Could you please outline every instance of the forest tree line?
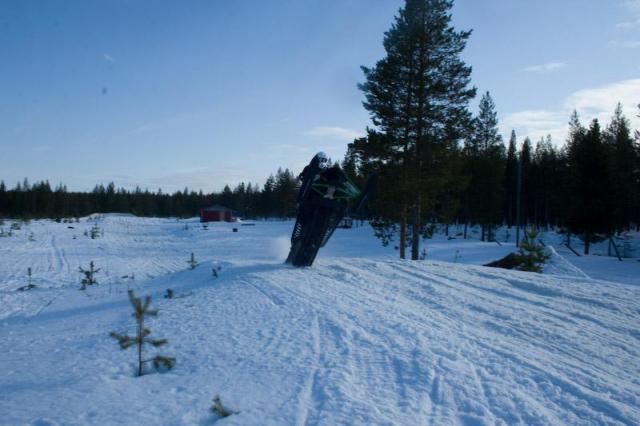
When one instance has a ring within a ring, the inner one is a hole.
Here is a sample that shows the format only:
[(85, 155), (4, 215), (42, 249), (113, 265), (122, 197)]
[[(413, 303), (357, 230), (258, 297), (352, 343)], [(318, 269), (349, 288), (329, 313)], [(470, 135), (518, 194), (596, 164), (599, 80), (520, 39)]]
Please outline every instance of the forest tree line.
[(483, 240), (492, 240), (494, 227), (503, 223), (542, 226), (561, 226), (585, 239), (585, 252), (597, 235), (612, 235), (640, 222), (639, 193), (640, 167), (637, 142), (632, 137), (629, 123), (618, 106), (610, 124), (604, 129), (596, 119), (584, 127), (576, 112), (571, 118), (569, 135), (565, 146), (557, 149), (549, 138), (534, 143), (527, 139), (519, 146), (513, 132), (506, 148), (499, 131), (495, 105), (488, 91), (481, 98), (477, 117), (469, 111), (469, 102), (476, 97), (476, 88), (471, 86), (471, 68), (460, 58), (472, 31), (458, 31), (452, 25), (452, 0), (407, 0), (384, 37), (385, 56), (372, 67), (362, 67), (366, 81), (359, 86), (365, 96), (364, 107), (369, 113), (372, 123), (365, 136), (351, 143), (347, 155), (350, 169), (363, 176), (376, 172), (380, 177), (379, 191), (372, 203), (376, 233), (385, 240), (397, 235), (400, 258), (408, 257), (404, 250), (409, 247), (412, 260), (420, 257), (420, 235), (428, 235), (433, 223), (481, 224)]
[(137, 187), (133, 190), (117, 188), (114, 183), (96, 185), (91, 192), (80, 192), (68, 191), (64, 183), (52, 188), (48, 180), (30, 184), (27, 178), (12, 189), (8, 189), (4, 182), (0, 182), (0, 217), (24, 219), (82, 217), (94, 213), (128, 213), (140, 216), (171, 217), (190, 217), (199, 216), (201, 208), (216, 204), (221, 204), (236, 211), (239, 216), (246, 218), (287, 218), (295, 216), (296, 212), (295, 198), (298, 186), (296, 176), (288, 169), (278, 169), (277, 173), (269, 177), (261, 188), (255, 184), (241, 182), (232, 190), (227, 184), (221, 192), (205, 193), (201, 190), (197, 192), (186, 188), (168, 195), (161, 190), (154, 192)]
[[(640, 131), (632, 132), (629, 122), (618, 105), (609, 124), (603, 128), (597, 119), (584, 126), (575, 111), (570, 118), (568, 138), (562, 146), (554, 145), (550, 135), (534, 143), (527, 137), (520, 144), (513, 130), (506, 145), (498, 133), (495, 106), (488, 93), (481, 98), (479, 115), (473, 120), (470, 134), (446, 157), (448, 170), (447, 182), (430, 190), (438, 193), (431, 201), (432, 209), (425, 211), (420, 234), (426, 237), (432, 223), (465, 225), (465, 239), (467, 225), (481, 225), (481, 240), (493, 241), (493, 230), (498, 226), (516, 226), (550, 229), (560, 228), (581, 238), (588, 253), (590, 243), (640, 226)], [(398, 235), (403, 213), (398, 208), (403, 176), (392, 163), (370, 160), (370, 152), (386, 136), (369, 128), (368, 135), (351, 143), (344, 164), (353, 180), (362, 182), (366, 175), (375, 171), (381, 174), (381, 189), (372, 202), (371, 210), (379, 236), (385, 239)], [(412, 230), (408, 228), (406, 245), (410, 245)], [(439, 185), (435, 179), (425, 184)]]

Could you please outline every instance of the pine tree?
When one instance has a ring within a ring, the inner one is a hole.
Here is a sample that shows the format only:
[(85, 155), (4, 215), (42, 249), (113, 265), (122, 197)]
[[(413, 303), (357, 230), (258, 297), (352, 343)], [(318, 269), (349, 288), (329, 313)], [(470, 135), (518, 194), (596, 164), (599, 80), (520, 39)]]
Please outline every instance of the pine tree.
[(95, 276), (100, 270), (100, 268), (96, 269), (95, 270), (93, 261), (90, 261), (90, 267), (86, 270), (81, 267), (77, 270), (85, 276), (81, 280), (82, 285), (81, 290), (85, 290), (87, 285), (92, 285), (97, 284), (97, 280), (96, 280)]
[(482, 225), (482, 239), (492, 240), (491, 229), (501, 220), (502, 194), (502, 184), (504, 169), (504, 147), (501, 136), (499, 135), (497, 115), (495, 111), (495, 105), (488, 91), (481, 99), (479, 115), (474, 121), (474, 130), (465, 147), (467, 154), (468, 169), (471, 175), (471, 181), (468, 189), (470, 205), (475, 217), (476, 221)]
[(416, 261), (419, 257), (420, 236), (425, 219), (435, 213), (441, 196), (445, 193), (450, 176), (447, 172), (448, 162), (469, 122), (468, 102), (475, 94), (475, 89), (469, 88), (471, 69), (459, 58), (470, 35), (469, 31), (456, 31), (451, 25), (451, 16), (449, 12), (453, 5), (452, 0), (406, 0), (404, 7), (400, 10), (391, 29), (385, 33), (384, 46), (387, 55), (372, 68), (362, 67), (367, 81), (359, 86), (367, 98), (363, 105), (368, 111), (377, 130), (385, 135), (388, 145), (379, 152), (369, 154), (384, 162), (385, 166), (397, 167), (400, 171), (395, 188), (400, 194), (400, 204), (395, 207), (400, 214), (401, 237), (405, 223), (411, 223), (411, 258)]
[(532, 184), (531, 180), (532, 158), (532, 151), (531, 140), (527, 137), (522, 144), (519, 156), (521, 175), (521, 225), (526, 225), (532, 220), (533, 216), (532, 212), (533, 208)]
[(198, 266), (199, 262), (195, 259), (195, 256), (193, 252), (192, 252), (190, 256), (190, 258), (187, 262), (190, 267), (190, 269), (194, 269)]
[[(637, 159), (635, 168), (636, 172), (634, 176), (635, 186), (634, 209), (634, 220), (636, 224), (636, 231), (640, 231), (640, 129), (635, 131), (636, 153), (636, 159)], [(640, 118), (640, 104), (638, 104), (639, 113), (638, 113), (637, 117)]]
[(560, 184), (560, 176), (558, 172), (558, 155), (552, 143), (551, 135), (548, 135), (546, 139), (542, 138), (537, 144), (534, 153), (529, 177), (530, 183), (530, 194), (532, 206), (532, 222), (538, 227), (550, 225), (555, 206), (553, 204), (555, 200), (553, 195), (556, 191), (556, 187)]
[(632, 221), (637, 197), (635, 180), (638, 172), (636, 168), (638, 163), (638, 152), (631, 135), (630, 123), (623, 114), (622, 105), (618, 103), (612, 120), (605, 133), (605, 140), (609, 153), (609, 171), (611, 178), (612, 219), (615, 231), (620, 232), (629, 228)]
[(593, 120), (587, 132), (583, 133), (577, 125), (571, 140), (570, 163), (571, 195), (568, 225), (571, 232), (582, 236), (584, 243), (584, 253), (589, 254), (590, 244), (598, 234), (610, 235), (613, 228), (613, 222), (610, 214), (611, 208), (610, 180), (606, 147), (604, 143), (598, 120)]
[[(9, 211), (8, 210), (8, 196), (6, 188), (4, 181), (0, 181), (0, 220), (1, 221), (3, 217), (8, 215)], [(0, 222), (0, 226), (2, 223)]]
[(169, 342), (165, 339), (153, 339), (148, 337), (152, 332), (144, 326), (145, 317), (150, 316), (157, 316), (157, 310), (150, 309), (151, 297), (146, 295), (144, 302), (134, 294), (133, 290), (128, 290), (128, 296), (134, 310), (133, 316), (135, 317), (137, 325), (136, 330), (136, 336), (134, 337), (113, 332), (109, 335), (117, 340), (122, 350), (137, 345), (138, 363), (137, 376), (143, 376), (143, 365), (148, 362), (152, 362), (155, 368), (164, 367), (170, 370), (175, 364), (175, 358), (162, 356), (158, 355), (150, 359), (143, 359), (143, 348), (144, 344), (150, 344), (154, 347), (160, 347)]
[(504, 212), (507, 225), (510, 229), (516, 220), (517, 185), (518, 163), (517, 150), (516, 146), (517, 142), (515, 130), (512, 130), (507, 151), (503, 184), (503, 192), (505, 196), (504, 201)]
[(222, 403), (220, 396), (216, 394), (213, 399), (213, 404), (211, 408), (211, 410), (221, 418), (225, 418), (233, 414), (235, 414), (234, 413), (226, 408)]
[(283, 169), (279, 168), (276, 174), (275, 178), (274, 197), (277, 216), (281, 218), (288, 218), (295, 217), (296, 213), (296, 196), (298, 189), (298, 185), (295, 175), (288, 169)]
[(520, 244), (516, 257), (518, 264), (517, 269), (524, 271), (537, 272), (541, 272), (544, 265), (550, 256), (546, 249), (540, 244), (536, 242), (538, 235), (538, 231), (532, 229), (525, 232), (523, 240)]

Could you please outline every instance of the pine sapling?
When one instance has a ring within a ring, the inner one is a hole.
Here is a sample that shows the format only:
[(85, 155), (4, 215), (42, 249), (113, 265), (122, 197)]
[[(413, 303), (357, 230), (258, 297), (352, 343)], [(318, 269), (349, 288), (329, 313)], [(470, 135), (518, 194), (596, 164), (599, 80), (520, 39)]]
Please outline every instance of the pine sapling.
[(211, 408), (212, 411), (220, 417), (223, 418), (227, 417), (233, 414), (233, 412), (227, 409), (222, 403), (219, 395), (216, 394), (213, 399), (213, 405)]
[(90, 229), (90, 235), (91, 239), (95, 239), (99, 237), (100, 235), (100, 229), (97, 224), (93, 224), (95, 225)]
[(96, 268), (95, 270), (93, 261), (90, 262), (90, 269), (86, 270), (79, 266), (79, 272), (85, 275), (81, 280), (82, 285), (81, 290), (85, 290), (87, 285), (93, 285), (98, 283), (94, 275), (101, 270)]
[(190, 258), (191, 259), (187, 261), (188, 265), (189, 263), (190, 269), (195, 269), (196, 267), (199, 263), (195, 258), (194, 254), (192, 251)]
[(532, 229), (524, 233), (524, 237), (520, 245), (517, 257), (519, 264), (518, 269), (523, 271), (538, 272), (542, 272), (542, 267), (550, 257), (546, 249), (540, 244), (535, 243), (538, 235), (537, 231)]
[(214, 278), (218, 278), (219, 276), (219, 272), (220, 272), (222, 268), (219, 266), (212, 268), (212, 274)]
[(28, 285), (20, 287), (16, 290), (21, 291), (26, 291), (32, 289), (36, 287), (37, 286), (32, 283), (32, 268), (30, 267), (28, 267), (27, 271), (28, 281)]
[(143, 365), (148, 362), (152, 362), (155, 369), (157, 369), (162, 366), (170, 370), (175, 364), (175, 358), (158, 355), (150, 359), (143, 359), (143, 348), (144, 344), (149, 344), (156, 348), (164, 345), (168, 342), (167, 339), (153, 339), (148, 337), (152, 332), (144, 326), (144, 321), (146, 316), (157, 316), (157, 310), (150, 309), (151, 297), (146, 295), (144, 302), (134, 294), (133, 290), (128, 290), (128, 296), (134, 310), (133, 316), (135, 317), (137, 325), (135, 337), (120, 334), (115, 332), (111, 332), (110, 336), (117, 340), (120, 346), (123, 350), (135, 345), (137, 349), (138, 361), (138, 367), (137, 376), (143, 376)]

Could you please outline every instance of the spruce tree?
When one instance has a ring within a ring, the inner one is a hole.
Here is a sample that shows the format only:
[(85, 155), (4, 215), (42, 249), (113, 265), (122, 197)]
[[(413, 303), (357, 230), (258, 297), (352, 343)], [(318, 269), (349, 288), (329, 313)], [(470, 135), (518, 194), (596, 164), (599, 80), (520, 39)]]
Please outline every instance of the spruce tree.
[(538, 231), (531, 229), (532, 230), (525, 231), (523, 240), (520, 244), (518, 253), (516, 255), (516, 259), (518, 263), (517, 269), (524, 271), (537, 272), (541, 272), (544, 265), (550, 256), (546, 249), (540, 244), (536, 240), (538, 236)]
[(478, 117), (474, 121), (474, 128), (470, 138), (465, 145), (467, 154), (468, 168), (471, 178), (468, 190), (471, 209), (474, 214), (473, 219), (482, 225), (482, 240), (492, 240), (492, 230), (495, 224), (499, 223), (501, 218), (502, 198), (502, 184), (504, 169), (504, 147), (501, 136), (499, 135), (497, 115), (495, 111), (495, 105), (488, 91), (483, 96), (480, 102), (480, 109)]
[(552, 143), (551, 135), (548, 135), (546, 139), (542, 138), (537, 144), (535, 149), (530, 172), (530, 195), (533, 207), (532, 214), (533, 212), (532, 222), (538, 227), (546, 227), (550, 225), (553, 211), (554, 193), (560, 181), (560, 177), (558, 173), (558, 155)]
[(133, 315), (136, 320), (136, 336), (133, 337), (115, 332), (111, 332), (110, 336), (117, 340), (122, 349), (126, 349), (134, 345), (137, 347), (138, 363), (137, 376), (143, 376), (143, 365), (148, 362), (152, 362), (155, 368), (164, 367), (170, 370), (175, 364), (175, 358), (158, 355), (150, 359), (143, 359), (143, 348), (144, 344), (149, 344), (156, 348), (165, 345), (168, 341), (165, 339), (153, 339), (148, 336), (152, 333), (149, 329), (145, 327), (145, 317), (152, 316), (157, 316), (157, 310), (150, 309), (151, 297), (146, 295), (144, 302), (134, 294), (133, 290), (128, 290), (128, 296), (134, 310)]
[(515, 223), (516, 219), (517, 183), (518, 165), (517, 150), (516, 145), (517, 143), (515, 130), (512, 130), (507, 151), (503, 183), (504, 203), (504, 213), (507, 225), (509, 228)]
[(612, 120), (605, 133), (605, 139), (609, 153), (609, 170), (611, 178), (612, 219), (615, 231), (621, 232), (629, 228), (633, 218), (637, 195), (635, 181), (638, 173), (636, 169), (638, 162), (638, 152), (631, 136), (630, 123), (622, 113), (622, 105), (618, 103)]
[(597, 234), (610, 235), (613, 228), (613, 221), (611, 215), (611, 200), (607, 151), (598, 120), (594, 120), (585, 134), (578, 129), (571, 144), (570, 164), (571, 194), (569, 220), (568, 225), (571, 232), (580, 235), (584, 242), (584, 253), (589, 254), (590, 243), (594, 240)]
[(471, 31), (457, 31), (452, 27), (450, 11), (453, 5), (452, 0), (406, 0), (384, 38), (385, 57), (372, 68), (362, 67), (367, 81), (359, 86), (366, 96), (364, 107), (368, 110), (376, 129), (387, 136), (388, 146), (379, 153), (368, 153), (385, 162), (385, 166), (397, 166), (400, 172), (395, 186), (401, 197), (396, 209), (402, 217), (399, 224), (411, 223), (411, 259), (418, 260), (420, 252), (419, 245), (424, 220), (435, 213), (440, 199), (447, 189), (451, 175), (447, 173), (449, 161), (469, 122), (468, 102), (475, 94), (475, 88), (469, 88), (471, 68), (465, 65), (460, 57)]
[(521, 225), (525, 225), (531, 222), (533, 216), (532, 212), (533, 208), (532, 184), (531, 180), (532, 158), (532, 150), (531, 141), (527, 136), (523, 143), (520, 152), (519, 157), (521, 172), (521, 202)]
[(81, 280), (82, 285), (80, 290), (85, 290), (87, 285), (92, 285), (97, 284), (97, 280), (96, 280), (95, 276), (100, 270), (100, 268), (96, 269), (94, 267), (94, 262), (90, 260), (90, 267), (86, 270), (81, 267), (77, 268), (79, 272), (85, 276)]
[(198, 266), (199, 262), (195, 259), (195, 256), (193, 252), (190, 254), (190, 258), (187, 262), (190, 268), (190, 269), (194, 269)]

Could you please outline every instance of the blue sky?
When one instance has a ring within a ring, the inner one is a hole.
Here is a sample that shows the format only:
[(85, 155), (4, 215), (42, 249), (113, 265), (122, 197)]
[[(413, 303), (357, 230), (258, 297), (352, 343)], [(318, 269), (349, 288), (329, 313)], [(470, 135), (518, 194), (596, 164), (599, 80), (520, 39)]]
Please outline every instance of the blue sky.
[[(322, 150), (334, 158), (341, 158), (348, 143), (370, 123), (356, 84), (363, 81), (360, 65), (370, 66), (383, 56), (382, 39), (402, 1), (394, 0), (306, 0), (153, 2), (126, 0), (100, 1), (4, 1), (0, 5), (0, 176), (10, 187), (23, 178), (66, 183), (71, 189), (88, 190), (96, 183), (113, 181), (119, 186), (171, 190), (187, 187), (209, 191), (246, 181), (261, 183), (280, 166), (299, 171), (315, 152)], [(635, 105), (640, 103), (640, 0), (458, 0), (453, 10), (455, 27), (474, 30), (463, 58), (473, 67), (473, 83), (481, 93), (489, 90), (494, 97), (505, 136), (515, 127), (519, 137), (552, 134), (556, 142), (562, 144), (570, 111), (576, 107), (585, 121), (597, 117), (606, 121), (619, 100), (638, 128)]]

